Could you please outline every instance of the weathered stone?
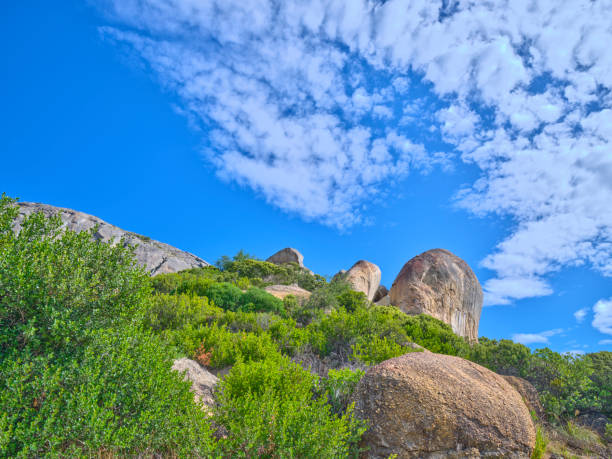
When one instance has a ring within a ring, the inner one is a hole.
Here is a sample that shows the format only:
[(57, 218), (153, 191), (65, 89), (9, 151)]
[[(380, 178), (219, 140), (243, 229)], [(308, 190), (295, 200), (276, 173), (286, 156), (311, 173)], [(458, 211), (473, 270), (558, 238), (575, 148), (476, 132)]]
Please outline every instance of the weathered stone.
[(381, 271), (378, 266), (370, 262), (364, 260), (360, 260), (353, 265), (344, 276), (344, 278), (352, 287), (355, 291), (359, 291), (364, 293), (371, 302), (374, 297), (380, 284), (381, 276)]
[(197, 362), (186, 358), (182, 358), (174, 361), (172, 368), (173, 370), (184, 374), (184, 380), (192, 382), (191, 390), (194, 394), (195, 401), (204, 405), (208, 409), (214, 405), (213, 391), (219, 379), (205, 369)]
[(362, 446), (368, 448), (361, 457), (374, 458), (387, 458), (395, 453), (398, 458), (453, 458), (492, 457), (529, 458), (535, 443), (535, 430), (529, 413), (519, 394), (504, 378), (481, 366), (458, 357), (425, 352), (413, 352), (384, 362), (368, 369), (356, 388), (353, 397), (357, 416), (368, 421), (369, 428), (362, 438)]
[(283, 299), (289, 295), (294, 295), (297, 299), (306, 300), (311, 296), (311, 292), (300, 287), (297, 285), (294, 284), (290, 285), (273, 285), (265, 287), (265, 291), (278, 298)]
[(116, 244), (123, 237), (128, 245), (136, 245), (135, 254), (136, 260), (148, 270), (151, 275), (174, 272), (192, 268), (209, 266), (210, 264), (196, 256), (171, 246), (134, 233), (123, 230), (94, 216), (69, 209), (43, 204), (27, 202), (17, 203), (19, 213), (14, 230), (19, 231), (25, 216), (40, 211), (46, 216), (59, 215), (66, 228), (78, 232), (87, 231), (99, 225), (93, 236), (96, 240), (107, 242), (114, 240)]
[(478, 335), (478, 328), (483, 299), (482, 289), (475, 275), (467, 263), (447, 250), (439, 249), (433, 249), (415, 257), (405, 264), (395, 280), (390, 291), (390, 303), (408, 314), (426, 313), (450, 325), (455, 333), (466, 338), (471, 341), (477, 341)]
[(275, 253), (265, 261), (279, 265), (287, 263), (297, 263), (300, 267), (304, 267), (303, 260), (303, 255), (297, 250), (293, 248), (285, 248)]
[(376, 304), (382, 306), (387, 306), (391, 305), (390, 298), (391, 297), (387, 294), (382, 298), (380, 300), (376, 301)]
[(383, 285), (381, 283), (377, 289), (372, 300), (374, 302), (376, 302), (387, 296), (389, 292), (387, 288)]
[(537, 391), (533, 385), (528, 381), (522, 378), (514, 376), (503, 375), (503, 378), (520, 394), (528, 409), (534, 412), (540, 420), (544, 420), (544, 410), (539, 398)]

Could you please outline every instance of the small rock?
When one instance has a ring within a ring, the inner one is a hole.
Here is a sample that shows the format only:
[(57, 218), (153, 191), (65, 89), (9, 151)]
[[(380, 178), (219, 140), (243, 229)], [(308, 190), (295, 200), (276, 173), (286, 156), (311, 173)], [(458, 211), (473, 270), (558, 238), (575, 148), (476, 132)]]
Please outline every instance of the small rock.
[(290, 285), (273, 285), (265, 287), (265, 291), (278, 298), (283, 299), (289, 295), (294, 295), (297, 299), (307, 300), (311, 296), (311, 292), (300, 287), (297, 285), (294, 284)]
[(209, 372), (198, 363), (187, 358), (182, 358), (174, 361), (172, 370), (184, 373), (184, 380), (192, 382), (191, 390), (194, 394), (194, 398), (196, 402), (201, 403), (208, 411), (215, 403), (213, 396), (214, 389), (219, 380), (218, 378)]

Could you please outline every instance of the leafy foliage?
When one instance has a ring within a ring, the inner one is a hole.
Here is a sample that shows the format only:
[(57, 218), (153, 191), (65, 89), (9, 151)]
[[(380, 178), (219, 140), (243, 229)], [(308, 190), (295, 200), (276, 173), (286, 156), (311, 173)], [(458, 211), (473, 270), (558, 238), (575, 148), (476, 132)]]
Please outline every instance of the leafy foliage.
[(193, 396), (189, 391), (189, 384), (182, 381), (178, 374), (170, 371), (171, 361), (163, 343), (155, 336), (125, 329), (95, 331), (89, 345), (72, 360), (59, 363), (49, 355), (23, 360), (16, 358), (5, 359), (1, 364), (0, 411), (0, 457), (31, 457), (50, 456), (89, 457), (103, 451), (120, 456), (157, 453), (163, 455), (206, 456), (213, 453), (216, 446), (210, 434), (210, 426), (204, 413), (193, 402)]
[(350, 397), (356, 386), (364, 375), (364, 371), (360, 369), (351, 370), (350, 368), (343, 368), (338, 370), (330, 369), (326, 378), (323, 383), (334, 412), (339, 413), (345, 412), (348, 406)]
[(34, 213), (23, 220), (21, 231), (17, 234), (12, 232), (12, 223), (18, 212), (10, 199), (3, 195), (0, 201), (0, 293), (0, 352), (29, 349), (34, 352), (56, 351), (66, 344), (76, 345), (88, 335), (84, 331), (111, 326), (119, 321), (135, 316), (140, 307), (148, 297), (150, 289), (145, 271), (135, 266), (131, 249), (120, 244), (114, 245), (97, 243), (92, 238), (92, 232), (63, 231), (60, 217), (48, 219), (41, 213)]
[(238, 362), (221, 383), (218, 409), (216, 413), (216, 420), (228, 429), (230, 435), (219, 443), (227, 457), (301, 457), (308, 458), (331, 457), (346, 457), (355, 450), (355, 445), (365, 429), (363, 423), (354, 419), (351, 406), (341, 417), (332, 413), (326, 397), (314, 395), (318, 382), (316, 377), (284, 357), (277, 357), (249, 363)]
[(536, 430), (536, 439), (534, 449), (531, 455), (531, 459), (541, 459), (546, 451), (547, 446), (549, 442), (546, 436), (539, 425)]

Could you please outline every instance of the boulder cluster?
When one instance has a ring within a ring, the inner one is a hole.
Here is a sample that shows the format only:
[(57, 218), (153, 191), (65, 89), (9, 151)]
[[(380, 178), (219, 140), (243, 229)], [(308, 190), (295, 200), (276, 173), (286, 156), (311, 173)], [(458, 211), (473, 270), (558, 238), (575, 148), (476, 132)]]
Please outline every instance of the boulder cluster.
[[(445, 249), (434, 249), (425, 252), (409, 260), (403, 267), (393, 283), (390, 291), (381, 283), (381, 270), (377, 265), (365, 260), (359, 260), (347, 271), (341, 270), (333, 277), (345, 279), (355, 290), (364, 293), (369, 300), (381, 305), (394, 305), (407, 314), (427, 314), (449, 324), (455, 333), (471, 342), (478, 341), (478, 329), (483, 300), (482, 288), (476, 276), (465, 261)], [(266, 260), (278, 264), (293, 262), (303, 266), (303, 257), (295, 248), (285, 248)]]

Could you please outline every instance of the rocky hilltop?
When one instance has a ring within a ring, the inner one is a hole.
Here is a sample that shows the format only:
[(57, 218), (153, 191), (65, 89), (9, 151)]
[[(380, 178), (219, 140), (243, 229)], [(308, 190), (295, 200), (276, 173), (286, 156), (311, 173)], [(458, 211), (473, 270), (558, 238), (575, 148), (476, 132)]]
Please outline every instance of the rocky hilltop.
[(59, 215), (66, 228), (77, 232), (86, 231), (98, 226), (94, 236), (97, 240), (105, 242), (112, 240), (119, 241), (122, 237), (129, 245), (136, 246), (135, 253), (137, 261), (147, 269), (151, 275), (175, 272), (192, 268), (209, 266), (209, 263), (194, 255), (176, 248), (167, 244), (156, 241), (144, 236), (124, 230), (104, 221), (97, 217), (81, 212), (45, 204), (26, 202), (18, 202), (19, 213), (14, 230), (19, 231), (24, 217), (33, 213), (41, 211), (46, 216)]

